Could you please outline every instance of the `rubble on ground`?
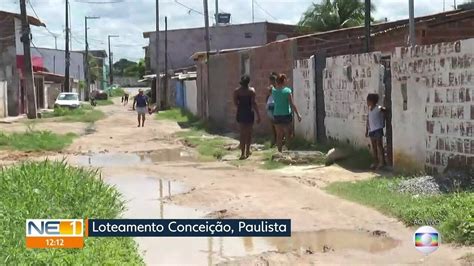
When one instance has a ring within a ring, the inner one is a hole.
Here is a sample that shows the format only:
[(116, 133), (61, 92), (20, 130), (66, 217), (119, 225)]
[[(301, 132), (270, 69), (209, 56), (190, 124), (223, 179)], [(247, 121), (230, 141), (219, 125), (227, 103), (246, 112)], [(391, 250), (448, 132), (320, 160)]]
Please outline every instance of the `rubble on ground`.
[(346, 151), (340, 148), (334, 148), (330, 150), (326, 155), (325, 165), (328, 166), (333, 164), (338, 161), (345, 159), (349, 156), (349, 153)]
[(324, 163), (326, 155), (324, 153), (317, 151), (284, 151), (283, 153), (279, 153), (272, 155), (272, 160), (281, 163), (289, 165), (295, 165), (316, 164)]
[(440, 187), (433, 176), (421, 176), (423, 177), (418, 177), (411, 179), (406, 180), (401, 182), (398, 186), (398, 192), (411, 194), (418, 195), (434, 195), (441, 194), (441, 191)]

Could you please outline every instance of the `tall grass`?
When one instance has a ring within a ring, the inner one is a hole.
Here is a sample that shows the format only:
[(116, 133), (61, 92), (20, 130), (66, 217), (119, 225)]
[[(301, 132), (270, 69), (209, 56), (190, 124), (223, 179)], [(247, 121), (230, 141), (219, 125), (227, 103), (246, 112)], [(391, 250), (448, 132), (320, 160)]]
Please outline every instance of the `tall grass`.
[(125, 93), (125, 92), (122, 87), (121, 89), (119, 86), (119, 88), (115, 88), (111, 89), (110, 94), (111, 97), (122, 97)]
[(44, 118), (60, 117), (62, 121), (69, 122), (79, 122), (90, 123), (95, 122), (104, 118), (105, 118), (105, 114), (102, 111), (94, 109), (91, 107), (87, 107), (86, 106), (79, 108), (75, 109), (59, 108), (55, 108), (53, 112), (44, 114)]
[(74, 133), (69, 133), (64, 135), (58, 134), (53, 133), (49, 131), (43, 131), (29, 130), (22, 133), (12, 133), (10, 134), (0, 133), (0, 148), (7, 149), (11, 149), (23, 151), (58, 151), (63, 149), (71, 144), (73, 140), (76, 136)]
[(39, 163), (26, 163), (9, 168), (0, 172), (0, 190), (3, 194), (0, 198), (0, 227), (2, 232), (0, 236), (0, 264), (5, 265), (142, 265), (143, 261), (138, 254), (136, 245), (131, 238), (85, 238), (85, 249), (25, 249), (25, 219), (50, 219), (117, 218), (124, 208), (123, 202), (116, 189), (105, 184), (97, 178), (98, 172), (71, 167), (61, 162), (44, 161)]

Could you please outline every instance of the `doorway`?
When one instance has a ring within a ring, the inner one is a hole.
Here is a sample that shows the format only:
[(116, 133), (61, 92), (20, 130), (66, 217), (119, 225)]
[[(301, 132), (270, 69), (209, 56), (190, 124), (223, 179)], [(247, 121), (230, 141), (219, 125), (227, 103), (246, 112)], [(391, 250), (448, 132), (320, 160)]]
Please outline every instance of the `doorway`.
[(392, 121), (392, 101), (391, 97), (392, 91), (391, 68), (391, 56), (389, 55), (387, 56), (382, 56), (381, 62), (384, 67), (384, 77), (383, 81), (385, 90), (384, 95), (385, 93), (384, 101), (383, 105), (387, 108), (386, 117), (385, 115), (386, 121), (386, 150), (387, 156), (386, 154), (387, 165), (393, 166), (393, 144)]

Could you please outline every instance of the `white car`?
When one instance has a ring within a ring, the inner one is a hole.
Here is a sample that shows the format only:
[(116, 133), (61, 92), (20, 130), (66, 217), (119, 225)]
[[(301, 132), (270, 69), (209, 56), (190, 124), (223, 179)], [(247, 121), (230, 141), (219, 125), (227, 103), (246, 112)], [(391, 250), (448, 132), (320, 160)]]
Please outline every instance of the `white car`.
[(59, 94), (55, 102), (55, 108), (69, 108), (73, 109), (75, 108), (79, 108), (80, 106), (79, 96), (78, 93), (64, 92)]

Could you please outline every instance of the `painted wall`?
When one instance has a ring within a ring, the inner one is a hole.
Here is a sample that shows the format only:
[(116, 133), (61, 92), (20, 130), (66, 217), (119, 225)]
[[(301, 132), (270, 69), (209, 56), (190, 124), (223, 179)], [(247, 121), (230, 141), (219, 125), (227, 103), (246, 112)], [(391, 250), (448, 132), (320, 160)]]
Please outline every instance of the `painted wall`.
[(397, 48), (392, 61), (392, 81), (394, 166), (398, 169), (407, 170), (426, 170), (430, 172), (442, 172), (448, 167), (457, 168), (465, 166), (474, 167), (474, 136), (473, 132), (474, 124), (474, 39), (409, 48)]
[(316, 97), (314, 56), (309, 59), (295, 61), (293, 72), (294, 100), (302, 119), (301, 123), (295, 122), (295, 133), (297, 136), (309, 141), (316, 141)]
[(184, 83), (185, 91), (185, 95), (186, 99), (185, 100), (186, 104), (186, 108), (187, 110), (195, 115), (198, 115), (197, 100), (197, 87), (196, 80), (185, 80)]
[(0, 117), (6, 117), (8, 113), (7, 110), (8, 106), (7, 99), (7, 82), (5, 81), (0, 81)]
[(380, 96), (380, 103), (383, 103), (383, 93), (384, 89), (383, 80), (383, 67), (380, 63), (381, 54), (378, 52), (365, 54), (349, 55), (327, 58), (324, 73), (324, 85), (323, 83), (326, 116), (325, 119), (326, 133), (328, 137), (339, 141), (348, 142), (352, 145), (358, 147), (369, 147), (369, 140), (365, 137), (365, 133), (368, 109), (366, 102), (367, 95), (370, 93), (378, 93)]

